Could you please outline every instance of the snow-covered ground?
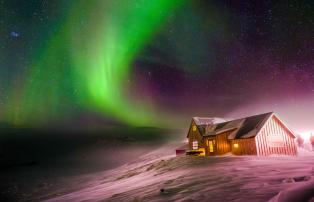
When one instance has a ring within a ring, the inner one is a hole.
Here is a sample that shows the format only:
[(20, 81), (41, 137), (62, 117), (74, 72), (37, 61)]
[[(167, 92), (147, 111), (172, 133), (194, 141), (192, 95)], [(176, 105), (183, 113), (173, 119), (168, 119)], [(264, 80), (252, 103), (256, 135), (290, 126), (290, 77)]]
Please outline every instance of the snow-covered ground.
[(294, 157), (259, 157), (245, 156), (237, 157), (230, 155), (226, 155), (222, 157), (210, 157), (174, 156), (174, 149), (179, 145), (173, 144), (168, 144), (152, 152), (142, 156), (137, 160), (111, 170), (97, 173), (87, 176), (80, 176), (71, 179), (73, 184), (79, 184), (78, 188), (70, 191), (65, 188), (58, 190), (40, 197), (38, 200), (44, 200), (48, 202), (63, 201), (269, 201), (314, 201), (314, 155), (310, 152), (305, 155)]

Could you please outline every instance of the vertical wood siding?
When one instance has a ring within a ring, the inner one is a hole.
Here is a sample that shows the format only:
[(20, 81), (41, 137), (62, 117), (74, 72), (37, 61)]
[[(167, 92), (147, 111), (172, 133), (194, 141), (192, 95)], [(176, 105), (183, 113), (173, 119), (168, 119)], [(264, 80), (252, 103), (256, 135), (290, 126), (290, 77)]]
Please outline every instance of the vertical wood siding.
[[(231, 140), (231, 152), (236, 155), (256, 155), (257, 153), (255, 142), (255, 139), (253, 138), (249, 138), (245, 139), (239, 139)], [(239, 145), (237, 146), (239, 147), (235, 147), (235, 144)]]
[(228, 137), (230, 133), (231, 132), (225, 132), (227, 133), (223, 133), (216, 136), (216, 154), (220, 155), (223, 154), (230, 152), (230, 142), (228, 141)]
[[(289, 130), (284, 127), (282, 123), (274, 116), (272, 116), (267, 122), (262, 129), (257, 135), (255, 138), (255, 140), (257, 151), (257, 155), (262, 156), (266, 156), (274, 154), (285, 155), (296, 155), (297, 151), (295, 146), (294, 139), (291, 134)], [(273, 146), (270, 141), (270, 136), (276, 137), (277, 136), (282, 139), (283, 142), (281, 146)]]

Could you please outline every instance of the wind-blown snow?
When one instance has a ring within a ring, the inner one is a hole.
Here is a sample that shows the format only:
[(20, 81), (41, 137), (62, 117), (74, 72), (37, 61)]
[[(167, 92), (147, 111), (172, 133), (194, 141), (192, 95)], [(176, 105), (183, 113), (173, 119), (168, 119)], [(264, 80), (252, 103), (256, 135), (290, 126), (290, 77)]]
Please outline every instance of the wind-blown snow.
[[(112, 170), (95, 174), (96, 176), (86, 183), (86, 187), (75, 191), (58, 196), (50, 197), (45, 201), (49, 202), (62, 201), (134, 201), (269, 201), (285, 201), (292, 194), (297, 199), (302, 197), (308, 200), (314, 197), (314, 192), (309, 191), (314, 189), (314, 156), (284, 157), (257, 157), (247, 156), (237, 157), (233, 156), (215, 157), (210, 157), (174, 156), (174, 148), (179, 145), (173, 144), (169, 144), (164, 146), (157, 150), (142, 156), (136, 161)], [(301, 194), (295, 196), (296, 192)]]
[(272, 198), (269, 202), (286, 202), (305, 201), (314, 202), (314, 179), (312, 179), (307, 182), (303, 183), (300, 183), (286, 190), (281, 191), (279, 194)]

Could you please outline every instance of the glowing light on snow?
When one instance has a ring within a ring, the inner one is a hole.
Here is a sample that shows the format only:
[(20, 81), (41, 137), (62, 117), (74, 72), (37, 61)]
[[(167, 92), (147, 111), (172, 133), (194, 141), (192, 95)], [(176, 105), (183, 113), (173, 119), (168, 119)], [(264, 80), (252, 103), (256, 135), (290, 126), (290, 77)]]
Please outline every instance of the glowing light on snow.
[(302, 132), (298, 133), (304, 140), (305, 142), (309, 142), (309, 140), (312, 133), (314, 136), (314, 133), (312, 131), (308, 131), (306, 132)]

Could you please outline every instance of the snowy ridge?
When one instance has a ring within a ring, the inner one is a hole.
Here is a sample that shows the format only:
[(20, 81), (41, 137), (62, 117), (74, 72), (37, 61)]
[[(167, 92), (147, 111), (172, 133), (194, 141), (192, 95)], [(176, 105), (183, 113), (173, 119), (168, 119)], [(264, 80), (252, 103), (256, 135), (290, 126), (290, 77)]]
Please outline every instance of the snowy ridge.
[[(185, 201), (189, 200), (202, 201), (245, 201), (280, 201), (293, 192), (294, 188), (305, 190), (302, 194), (307, 194), (308, 189), (312, 190), (314, 177), (314, 156), (286, 157), (256, 157), (248, 156), (236, 157), (231, 155), (227, 155), (222, 157), (204, 157), (182, 156), (176, 157), (173, 155), (175, 146), (181, 146), (173, 143), (164, 146), (157, 150), (142, 156), (136, 162), (130, 163), (110, 171), (103, 172), (98, 174), (99, 178), (94, 179), (84, 188), (73, 192), (50, 198), (46, 202), (61, 201), (97, 201), (101, 200), (110, 201)], [(310, 198), (314, 196), (314, 191), (306, 196)]]

